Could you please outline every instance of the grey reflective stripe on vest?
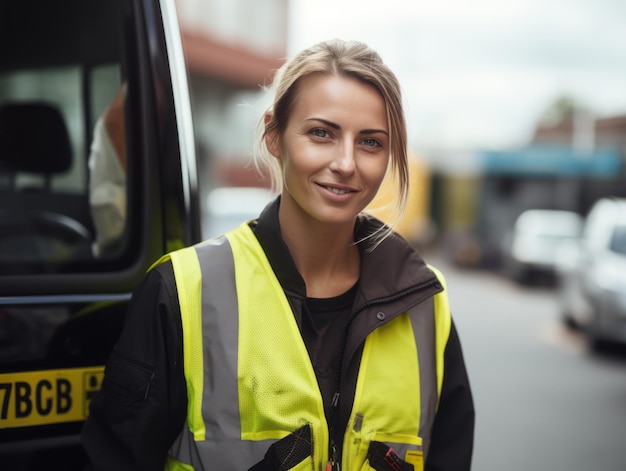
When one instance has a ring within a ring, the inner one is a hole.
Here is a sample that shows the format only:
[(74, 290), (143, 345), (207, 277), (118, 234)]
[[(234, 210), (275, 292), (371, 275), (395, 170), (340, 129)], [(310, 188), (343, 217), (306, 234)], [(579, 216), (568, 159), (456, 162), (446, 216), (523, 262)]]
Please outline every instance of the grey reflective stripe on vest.
[(435, 331), (434, 302), (432, 296), (408, 311), (412, 326), (418, 353), (420, 392), (420, 435), (422, 439), (422, 448), (425, 457), (429, 448), (432, 430), (438, 401), (437, 390)]
[(206, 433), (206, 441), (195, 441), (186, 424), (169, 453), (176, 459), (193, 466), (195, 470), (205, 469), (205, 465), (211, 469), (230, 470), (238, 470), (247, 469), (262, 459), (268, 448), (276, 440), (254, 441), (241, 441), (241, 434), (237, 380), (238, 326), (238, 307), (232, 250), (228, 241), (225, 237), (202, 243), (194, 247), (198, 255), (202, 276), (202, 312), (204, 363), (204, 381), (202, 406), (204, 419), (211, 417), (212, 421), (205, 421)]

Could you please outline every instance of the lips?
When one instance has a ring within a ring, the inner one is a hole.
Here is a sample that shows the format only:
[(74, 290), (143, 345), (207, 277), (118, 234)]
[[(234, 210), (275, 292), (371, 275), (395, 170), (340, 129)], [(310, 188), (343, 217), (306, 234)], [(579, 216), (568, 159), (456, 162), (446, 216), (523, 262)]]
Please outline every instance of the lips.
[(336, 194), (341, 195), (346, 194), (350, 191), (349, 190), (337, 188), (329, 187), (324, 187), (328, 190)]
[(347, 187), (339, 186), (332, 186), (325, 184), (321, 183), (317, 183), (317, 185), (324, 189), (337, 195), (343, 195), (356, 192), (356, 190)]

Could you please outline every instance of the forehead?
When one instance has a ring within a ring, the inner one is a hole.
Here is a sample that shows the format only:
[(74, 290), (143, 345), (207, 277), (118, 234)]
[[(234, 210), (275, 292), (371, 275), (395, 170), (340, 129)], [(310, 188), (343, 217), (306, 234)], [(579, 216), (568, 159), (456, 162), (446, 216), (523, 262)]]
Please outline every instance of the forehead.
[(309, 114), (318, 114), (327, 118), (334, 116), (338, 118), (351, 116), (352, 118), (359, 117), (375, 122), (378, 127), (387, 127), (387, 119), (386, 104), (382, 95), (377, 88), (370, 84), (356, 78), (344, 75), (334, 74), (312, 74), (299, 80), (296, 86), (292, 106), (290, 112), (290, 118), (300, 118)]

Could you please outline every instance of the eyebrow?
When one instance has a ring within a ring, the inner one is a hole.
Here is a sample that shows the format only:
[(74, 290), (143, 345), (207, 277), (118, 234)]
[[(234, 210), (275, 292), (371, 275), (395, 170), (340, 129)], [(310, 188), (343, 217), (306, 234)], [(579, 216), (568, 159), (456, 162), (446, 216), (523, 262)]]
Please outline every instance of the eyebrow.
[[(318, 121), (333, 129), (340, 130), (341, 126), (331, 121), (321, 118), (315, 117), (306, 119), (306, 121)], [(359, 131), (359, 134), (371, 134), (380, 133), (388, 135), (388, 132), (383, 129), (364, 129)]]

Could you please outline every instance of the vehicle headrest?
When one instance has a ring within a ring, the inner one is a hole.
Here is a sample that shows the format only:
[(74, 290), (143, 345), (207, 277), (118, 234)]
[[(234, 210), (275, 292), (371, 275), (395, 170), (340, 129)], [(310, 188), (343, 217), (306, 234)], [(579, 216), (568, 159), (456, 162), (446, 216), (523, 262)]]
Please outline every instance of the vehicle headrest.
[(45, 174), (52, 174), (66, 172), (72, 165), (72, 150), (67, 129), (63, 117), (56, 106), (41, 102), (20, 102), (18, 103), (7, 103), (0, 105), (0, 165), (14, 172), (25, 172)]

